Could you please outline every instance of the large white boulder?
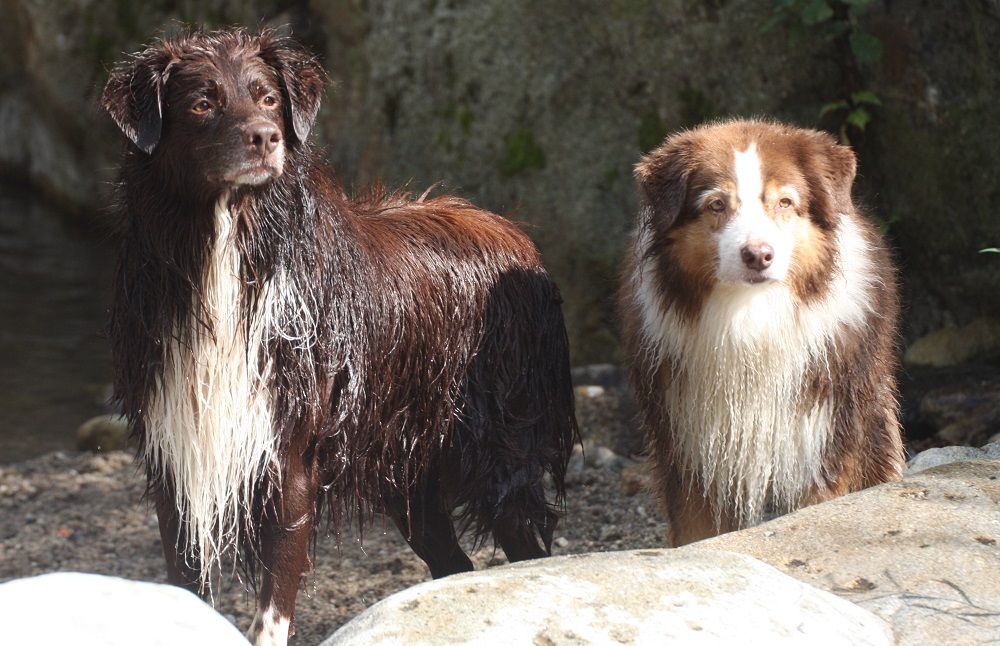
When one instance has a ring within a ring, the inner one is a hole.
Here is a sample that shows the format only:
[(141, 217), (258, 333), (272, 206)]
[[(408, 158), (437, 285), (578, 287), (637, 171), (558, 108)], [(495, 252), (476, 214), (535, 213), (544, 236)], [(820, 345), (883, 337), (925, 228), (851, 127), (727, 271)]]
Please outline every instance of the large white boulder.
[(671, 550), (639, 550), (567, 556), (523, 563), (426, 582), (396, 594), (376, 604), (336, 632), (323, 646), (394, 644), (411, 646), (442, 643), (564, 645), (575, 644), (716, 644), (723, 643), (876, 645), (893, 643), (886, 623), (849, 602), (800, 582), (749, 556), (720, 552), (683, 552)]
[[(836, 593), (888, 621), (899, 644), (906, 646), (933, 646), (995, 643), (1000, 637), (1000, 460), (961, 461), (964, 451), (942, 450), (919, 455), (911, 467), (911, 474), (898, 482), (886, 484), (803, 509), (760, 526), (686, 546), (682, 551), (719, 550), (749, 554), (808, 584)], [(988, 450), (971, 449), (979, 458), (990, 453), (996, 446)], [(948, 464), (922, 469), (947, 457)]]
[(0, 583), (0, 617), (4, 618), (0, 638), (0, 643), (13, 645), (134, 646), (247, 646), (248, 642), (234, 626), (195, 595), (175, 586), (134, 581), (102, 575), (78, 573), (54, 573)]

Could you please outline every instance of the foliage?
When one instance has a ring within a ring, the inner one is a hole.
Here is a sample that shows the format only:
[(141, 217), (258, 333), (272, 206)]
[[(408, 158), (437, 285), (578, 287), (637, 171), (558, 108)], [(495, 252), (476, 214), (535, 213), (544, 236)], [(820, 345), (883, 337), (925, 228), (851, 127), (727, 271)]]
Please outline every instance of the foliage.
[(820, 119), (833, 118), (838, 120), (841, 142), (849, 143), (852, 132), (863, 133), (874, 118), (876, 109), (882, 106), (880, 98), (870, 89), (863, 86), (860, 68), (879, 62), (883, 53), (883, 43), (879, 38), (862, 28), (861, 19), (874, 0), (773, 0), (774, 10), (762, 31), (768, 31), (780, 25), (784, 26), (788, 34), (789, 44), (793, 46), (808, 35), (832, 42), (838, 50), (838, 58), (844, 72), (845, 80), (840, 96), (823, 104), (819, 112)]

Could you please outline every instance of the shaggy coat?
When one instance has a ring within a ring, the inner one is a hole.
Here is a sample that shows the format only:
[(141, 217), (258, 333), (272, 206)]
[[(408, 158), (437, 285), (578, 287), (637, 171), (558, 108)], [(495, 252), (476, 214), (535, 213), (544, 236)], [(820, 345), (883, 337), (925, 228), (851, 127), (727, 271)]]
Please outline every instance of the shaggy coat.
[(267, 33), (228, 31), (194, 34), (153, 44), (113, 70), (101, 101), (130, 141), (121, 169), (120, 191), (123, 231), (110, 328), (115, 372), (115, 395), (138, 440), (159, 517), (170, 581), (205, 592), (213, 573), (231, 554), (259, 580), (259, 610), (249, 635), (257, 643), (284, 643), (292, 625), (295, 594), (308, 564), (308, 544), (325, 509), (337, 527), (352, 517), (362, 528), (375, 512), (388, 514), (435, 577), (473, 568), (457, 541), (452, 513), (481, 540), (492, 535), (512, 561), (547, 555), (557, 517), (542, 482), (549, 473), (559, 503), (568, 456), (577, 437), (561, 299), (530, 240), (511, 223), (455, 197), (421, 198), (375, 190), (356, 200), (347, 197), (306, 139), (318, 110), (324, 75), (315, 60), (292, 41)]
[(639, 401), (655, 474), (655, 488), (670, 521), (670, 540), (677, 545), (757, 523), (768, 512), (783, 512), (899, 477), (904, 460), (895, 398), (897, 293), (895, 272), (882, 239), (852, 203), (855, 155), (823, 133), (757, 121), (734, 121), (705, 126), (673, 136), (635, 167), (643, 203), (622, 278), (620, 304), (631, 381)]

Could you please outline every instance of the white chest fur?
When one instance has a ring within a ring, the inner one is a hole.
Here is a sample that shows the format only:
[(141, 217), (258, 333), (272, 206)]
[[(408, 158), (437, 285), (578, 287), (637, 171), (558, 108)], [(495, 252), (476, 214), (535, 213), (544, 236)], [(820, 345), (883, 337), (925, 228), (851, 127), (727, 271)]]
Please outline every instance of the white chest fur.
[[(869, 250), (848, 216), (842, 216), (837, 234), (841, 258), (836, 264), (830, 291), (822, 301), (809, 305), (797, 304), (788, 288), (780, 283), (753, 285), (719, 283), (708, 297), (696, 322), (687, 321), (657, 293), (656, 266), (652, 260), (641, 263), (635, 275), (637, 299), (642, 313), (644, 350), (672, 366), (672, 377), (663, 396), (671, 428), (659, 430), (671, 434), (683, 467), (706, 491), (718, 517), (723, 514), (742, 527), (759, 522), (768, 505), (784, 511), (797, 507), (812, 487), (822, 487), (821, 471), (823, 457), (833, 430), (833, 402), (806, 397), (806, 379), (818, 369), (821, 379), (836, 338), (863, 324), (869, 279)], [(638, 257), (644, 257), (650, 236), (641, 230), (636, 239)]]
[(187, 554), (201, 557), (202, 585), (224, 554), (239, 538), (242, 512), (250, 504), (253, 487), (275, 460), (276, 441), (272, 420), (272, 405), (267, 385), (271, 364), (263, 360), (275, 303), (273, 290), (266, 288), (248, 325), (241, 307), (240, 255), (232, 237), (232, 217), (223, 198), (215, 211), (217, 236), (207, 258), (200, 305), (196, 303), (193, 311), (207, 316), (211, 325), (207, 328), (195, 319), (179, 322), (177, 332), (165, 343), (163, 375), (146, 414), (146, 462), (175, 485), (177, 507), (186, 535), (184, 544), (178, 546)]

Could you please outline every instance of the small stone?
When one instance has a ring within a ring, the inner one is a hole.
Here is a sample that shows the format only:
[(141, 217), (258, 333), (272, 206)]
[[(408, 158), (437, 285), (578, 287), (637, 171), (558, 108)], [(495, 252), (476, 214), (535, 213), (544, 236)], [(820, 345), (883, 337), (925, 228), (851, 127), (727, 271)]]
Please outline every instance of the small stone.
[(570, 541), (564, 537), (561, 536), (554, 539), (553, 544), (560, 548), (566, 548), (570, 545)]
[(939, 367), (955, 365), (971, 359), (986, 360), (1000, 356), (1000, 321), (995, 319), (981, 318), (973, 321), (967, 325), (959, 327), (955, 326), (942, 328), (917, 340), (906, 351), (904, 360), (906, 364), (914, 366), (932, 366)]
[(578, 386), (575, 390), (577, 395), (581, 397), (592, 398), (597, 398), (603, 396), (605, 393), (605, 389), (601, 386), (590, 385), (588, 386)]
[(600, 535), (600, 540), (603, 542), (608, 542), (620, 540), (622, 537), (621, 531), (618, 527), (610, 525), (606, 525), (601, 528)]
[(124, 417), (116, 415), (101, 415), (88, 420), (79, 427), (76, 434), (77, 448), (83, 451), (103, 452), (121, 450), (126, 448), (129, 431), (127, 422)]
[(597, 446), (588, 456), (588, 462), (597, 468), (612, 469), (620, 469), (624, 464), (624, 458), (618, 455), (609, 448), (602, 446)]

